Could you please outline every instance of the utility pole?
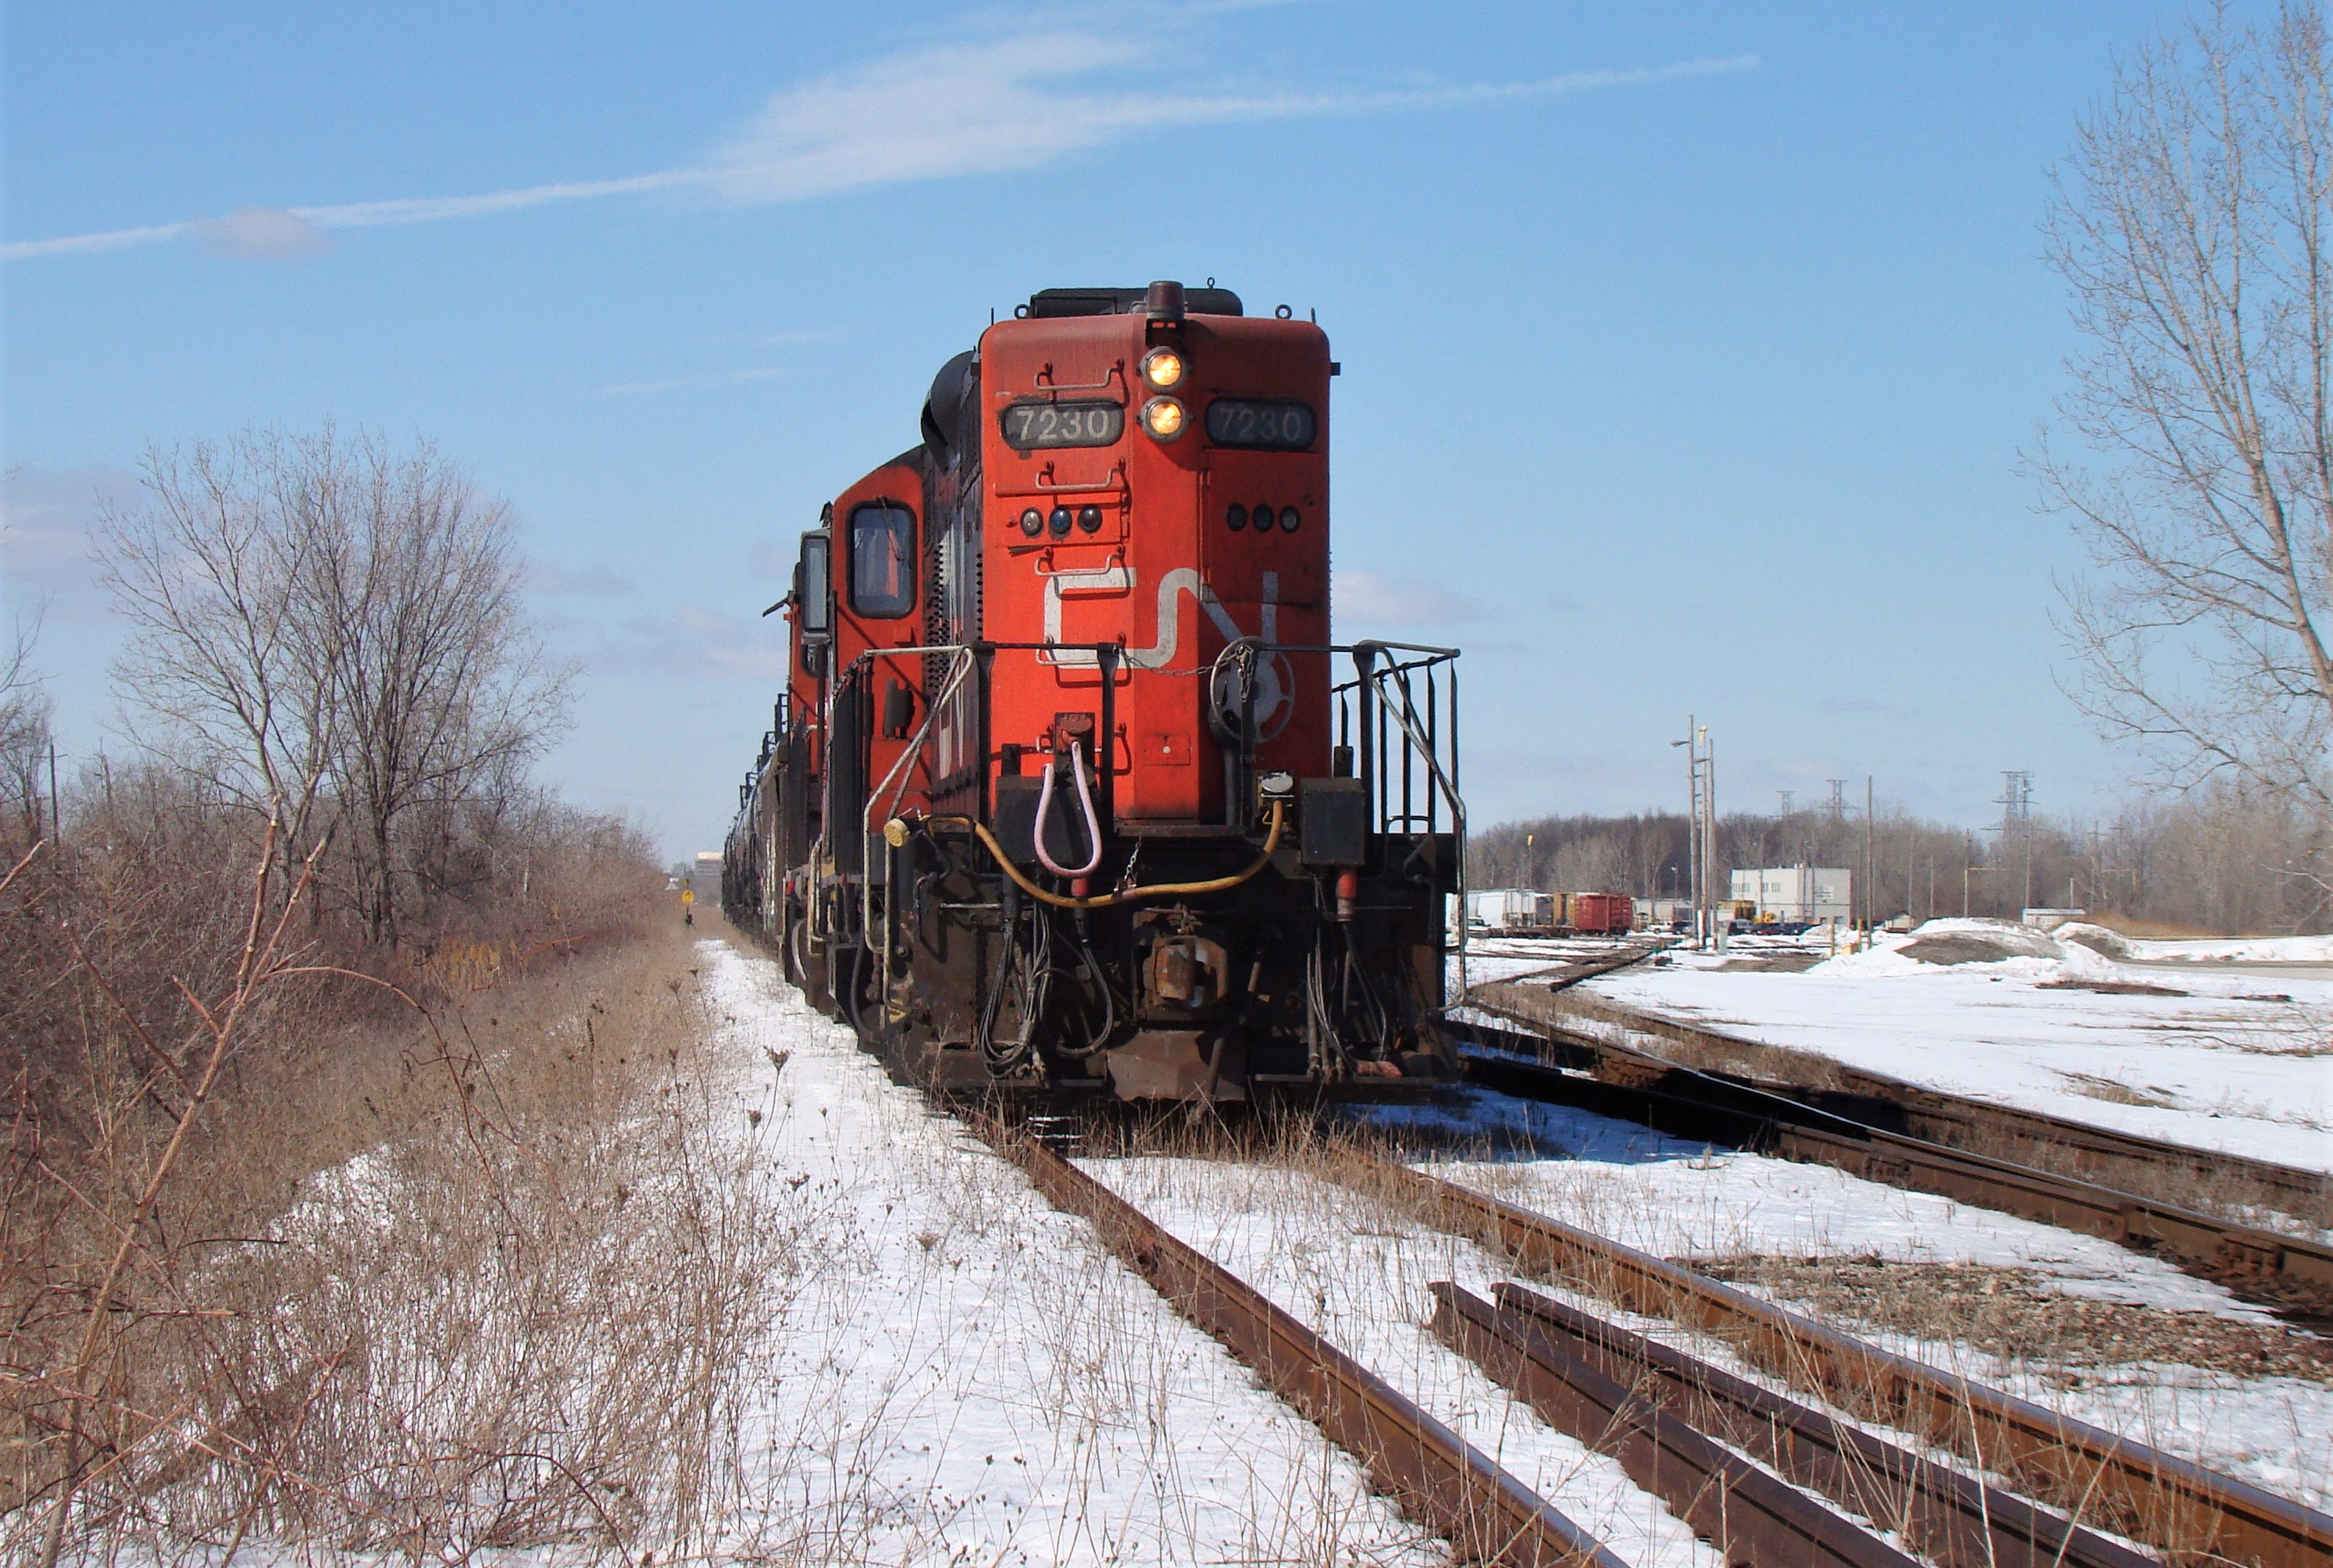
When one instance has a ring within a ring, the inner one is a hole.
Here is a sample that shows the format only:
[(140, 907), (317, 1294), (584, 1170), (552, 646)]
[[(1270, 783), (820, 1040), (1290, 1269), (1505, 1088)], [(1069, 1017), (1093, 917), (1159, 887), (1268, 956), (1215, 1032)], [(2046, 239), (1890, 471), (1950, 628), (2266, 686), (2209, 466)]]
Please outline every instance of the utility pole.
[(1689, 852), (1695, 946), (1724, 950), (1724, 934), (1715, 913), (1717, 899), (1714, 884), (1716, 851), (1714, 752), (1706, 727), (1697, 725), (1697, 716), (1689, 715), (1686, 737), (1670, 743), (1688, 750)]
[(1876, 929), (1876, 827), (1873, 806), (1874, 802), (1873, 779), (1867, 773), (1866, 808), (1867, 842), (1865, 909), (1866, 913), (1865, 929), (1867, 947), (1871, 932)]

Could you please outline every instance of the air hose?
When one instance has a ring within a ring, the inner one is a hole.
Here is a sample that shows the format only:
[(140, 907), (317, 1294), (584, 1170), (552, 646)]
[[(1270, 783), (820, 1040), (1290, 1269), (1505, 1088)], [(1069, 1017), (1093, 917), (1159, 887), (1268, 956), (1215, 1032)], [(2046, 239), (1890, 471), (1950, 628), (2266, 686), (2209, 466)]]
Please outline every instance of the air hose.
[(1072, 869), (1055, 863), (1045, 847), (1045, 830), (1052, 801), (1057, 768), (1049, 764), (1044, 771), (1036, 808), (1033, 847), (1041, 864), (1052, 874), (1070, 880), (1090, 876), (1101, 862), (1102, 837), (1084, 772), (1081, 741), (1070, 741), (1070, 764), (1091, 850), (1085, 865)]
[(1253, 878), (1269, 864), (1277, 849), (1283, 831), (1285, 801), (1271, 802), (1267, 838), (1256, 860), (1234, 875), (1203, 881), (1151, 884), (1127, 889), (1122, 892), (1080, 897), (1054, 894), (1035, 884), (1013, 863), (1003, 847), (985, 825), (960, 817), (929, 817), (927, 823), (968, 827), (977, 836), (1007, 876), (1026, 894), (1051, 906), (1070, 909), (1103, 908), (1149, 898), (1201, 894), (1227, 890)]

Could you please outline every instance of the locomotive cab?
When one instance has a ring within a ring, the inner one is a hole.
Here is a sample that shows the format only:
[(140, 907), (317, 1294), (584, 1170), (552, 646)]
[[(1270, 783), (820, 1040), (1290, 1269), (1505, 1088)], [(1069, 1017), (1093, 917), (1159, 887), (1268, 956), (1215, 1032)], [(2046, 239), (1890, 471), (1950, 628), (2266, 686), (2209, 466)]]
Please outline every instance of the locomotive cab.
[(1157, 282), (1143, 290), (1045, 290), (941, 368), (923, 409), (921, 444), (842, 490), (804, 540), (791, 595), (789, 685), (745, 797), (732, 853), (757, 857), (734, 914), (782, 947), (789, 974), (907, 1075), (947, 1091), (1236, 1101), (1275, 1091), (1392, 1091), (1432, 1085), (1454, 1069), (1441, 1030), (1445, 896), (1461, 890), (1464, 809), (1457, 789), (1455, 650), (1332, 641), (1329, 579), (1329, 340), (1311, 320), (1247, 317), (1230, 291)]

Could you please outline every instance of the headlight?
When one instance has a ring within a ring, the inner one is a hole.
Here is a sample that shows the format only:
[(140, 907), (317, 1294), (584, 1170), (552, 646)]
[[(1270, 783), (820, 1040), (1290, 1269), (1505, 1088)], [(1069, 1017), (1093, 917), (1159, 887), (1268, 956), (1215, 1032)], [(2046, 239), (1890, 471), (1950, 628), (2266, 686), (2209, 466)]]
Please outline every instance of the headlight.
[(1174, 440), (1183, 432), (1186, 420), (1186, 409), (1181, 403), (1173, 398), (1161, 397), (1152, 398), (1142, 407), (1141, 417), (1144, 427), (1153, 438), (1163, 443)]
[(1163, 390), (1180, 385), (1186, 375), (1186, 366), (1182, 356), (1173, 349), (1162, 346), (1151, 349), (1140, 361), (1140, 371), (1143, 378), (1151, 387)]
[(1028, 508), (1021, 515), (1018, 522), (1024, 535), (1033, 538), (1041, 532), (1044, 525), (1042, 515), (1035, 508)]

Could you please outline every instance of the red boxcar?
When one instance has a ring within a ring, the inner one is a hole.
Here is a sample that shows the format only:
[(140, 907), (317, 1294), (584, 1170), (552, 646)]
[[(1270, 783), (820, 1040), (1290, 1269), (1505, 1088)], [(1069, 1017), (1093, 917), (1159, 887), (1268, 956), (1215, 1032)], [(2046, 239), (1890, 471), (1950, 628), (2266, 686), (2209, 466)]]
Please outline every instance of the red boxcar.
[(1595, 893), (1570, 894), (1566, 900), (1572, 927), (1583, 934), (1624, 934), (1633, 926), (1633, 900), (1626, 895)]

